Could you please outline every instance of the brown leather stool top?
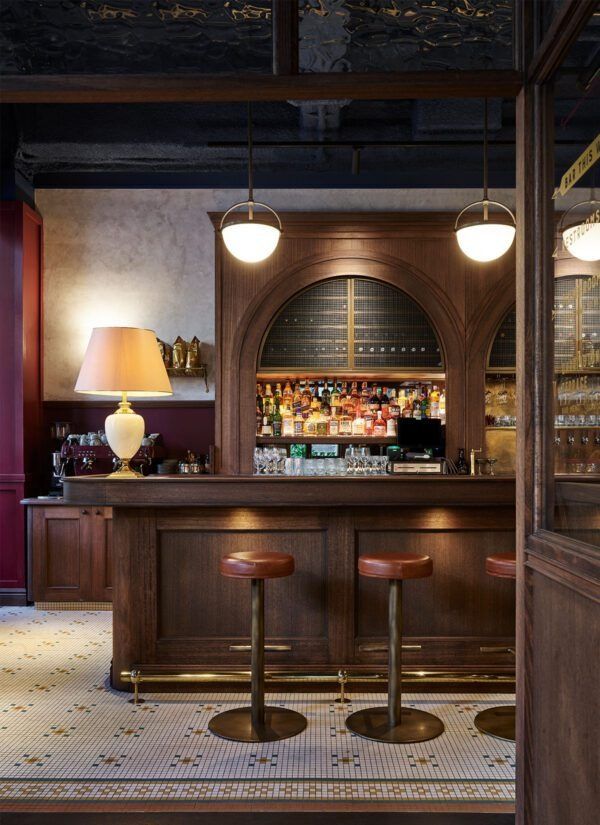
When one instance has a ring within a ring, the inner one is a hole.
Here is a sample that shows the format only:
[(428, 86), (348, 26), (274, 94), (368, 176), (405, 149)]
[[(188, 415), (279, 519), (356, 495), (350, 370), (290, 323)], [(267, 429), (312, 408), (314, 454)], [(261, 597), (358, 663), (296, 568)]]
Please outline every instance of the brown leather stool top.
[(393, 552), (389, 553), (372, 553), (359, 556), (358, 569), (361, 575), (369, 577), (383, 578), (391, 580), (399, 580), (419, 578), (431, 576), (433, 572), (433, 563), (429, 556), (412, 553)]
[(291, 555), (280, 552), (248, 551), (230, 553), (220, 560), (220, 570), (221, 574), (228, 577), (250, 579), (267, 579), (290, 576), (294, 571), (294, 559)]
[(491, 576), (516, 579), (516, 555), (513, 553), (499, 553), (486, 557), (486, 572)]

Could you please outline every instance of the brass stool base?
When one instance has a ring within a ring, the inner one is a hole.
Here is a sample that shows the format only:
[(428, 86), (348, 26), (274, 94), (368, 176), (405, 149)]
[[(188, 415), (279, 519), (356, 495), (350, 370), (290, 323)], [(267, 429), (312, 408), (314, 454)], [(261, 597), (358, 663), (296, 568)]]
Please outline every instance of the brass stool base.
[(272, 707), (266, 706), (265, 711), (265, 726), (254, 727), (252, 721), (251, 708), (236, 708), (219, 714), (211, 719), (208, 726), (210, 731), (221, 738), (241, 742), (267, 742), (276, 741), (292, 737), (302, 732), (307, 727), (307, 720), (302, 714), (286, 708)]
[(352, 732), (366, 739), (396, 744), (407, 744), (427, 741), (435, 738), (444, 732), (444, 724), (439, 718), (429, 713), (417, 709), (401, 707), (401, 724), (390, 727), (388, 719), (388, 707), (374, 707), (355, 712), (346, 719), (346, 727)]
[(475, 717), (475, 724), (478, 730), (483, 733), (500, 739), (515, 742), (515, 706), (499, 706), (484, 710)]

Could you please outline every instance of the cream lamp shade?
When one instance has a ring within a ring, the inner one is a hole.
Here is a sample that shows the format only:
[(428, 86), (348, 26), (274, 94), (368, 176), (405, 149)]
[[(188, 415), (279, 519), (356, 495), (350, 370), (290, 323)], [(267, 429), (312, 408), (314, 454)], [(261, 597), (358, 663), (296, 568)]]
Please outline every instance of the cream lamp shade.
[(93, 329), (75, 387), (75, 392), (97, 395), (121, 397), (118, 410), (105, 420), (105, 429), (109, 445), (122, 464), (111, 477), (136, 478), (141, 476), (130, 468), (129, 463), (140, 447), (144, 434), (144, 419), (133, 411), (127, 397), (147, 398), (172, 394), (172, 388), (158, 347), (155, 333), (151, 330), (126, 327), (101, 327)]

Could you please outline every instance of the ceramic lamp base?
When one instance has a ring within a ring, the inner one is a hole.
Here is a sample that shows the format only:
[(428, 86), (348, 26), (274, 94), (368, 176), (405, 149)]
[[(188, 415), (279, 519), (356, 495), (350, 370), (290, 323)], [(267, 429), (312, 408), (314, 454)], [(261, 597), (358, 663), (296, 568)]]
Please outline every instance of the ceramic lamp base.
[(128, 401), (124, 398), (120, 404), (117, 412), (108, 416), (105, 421), (105, 428), (108, 444), (121, 463), (120, 469), (108, 476), (112, 478), (136, 478), (141, 476), (129, 467), (130, 461), (140, 448), (144, 434), (144, 421), (143, 417), (133, 412)]

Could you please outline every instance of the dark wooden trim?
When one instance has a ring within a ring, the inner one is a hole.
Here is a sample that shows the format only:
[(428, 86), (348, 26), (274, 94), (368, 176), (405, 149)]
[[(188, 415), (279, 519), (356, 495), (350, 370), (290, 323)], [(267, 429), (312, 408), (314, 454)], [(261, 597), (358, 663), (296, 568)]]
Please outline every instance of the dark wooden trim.
[[(43, 402), (43, 408), (47, 410), (70, 410), (74, 408), (91, 408), (114, 409), (118, 403), (118, 399), (109, 401), (103, 400), (76, 399), (70, 400), (49, 400)], [(136, 409), (160, 409), (183, 408), (209, 408), (215, 405), (214, 400), (147, 401), (136, 399), (133, 403)]]
[(357, 72), (307, 73), (295, 75), (267, 75), (255, 74), (231, 75), (4, 75), (1, 82), (0, 103), (126, 103), (266, 101), (341, 99), (368, 100), (476, 98), (488, 96), (511, 98), (517, 95), (522, 85), (522, 74), (513, 70), (489, 71), (476, 71)]
[(598, 7), (597, 0), (562, 0), (562, 4), (559, 8), (547, 32), (534, 54), (528, 69), (527, 76), (528, 82), (541, 84), (553, 79), (575, 41)]
[(299, 65), (299, 12), (297, 0), (272, 0), (272, 32), (273, 54), (273, 74), (278, 75), (294, 75), (298, 73)]
[(0, 588), (0, 607), (7, 606), (25, 606), (27, 603), (27, 592), (25, 588)]
[(305, 477), (233, 476), (168, 477), (151, 476), (139, 481), (108, 479), (104, 476), (66, 477), (64, 483), (64, 500), (66, 505), (96, 505), (124, 507), (297, 507), (314, 507), (325, 501), (329, 506), (372, 507), (375, 502), (379, 505), (426, 505), (434, 501), (436, 506), (511, 506), (514, 502), (514, 479), (506, 477), (481, 477), (445, 476), (434, 478), (421, 476), (405, 477), (371, 477), (365, 478), (333, 477), (325, 479)]
[[(323, 212), (317, 211), (306, 212), (296, 211), (286, 211), (278, 213), (282, 221), (284, 237), (353, 239), (360, 238), (376, 239), (383, 238), (400, 238), (417, 237), (425, 239), (438, 238), (448, 238), (453, 236), (456, 217), (455, 211), (440, 211), (432, 212), (408, 211), (404, 212), (376, 211), (365, 212), (332, 210)], [(211, 212), (207, 213), (215, 229), (219, 229), (224, 212)]]

